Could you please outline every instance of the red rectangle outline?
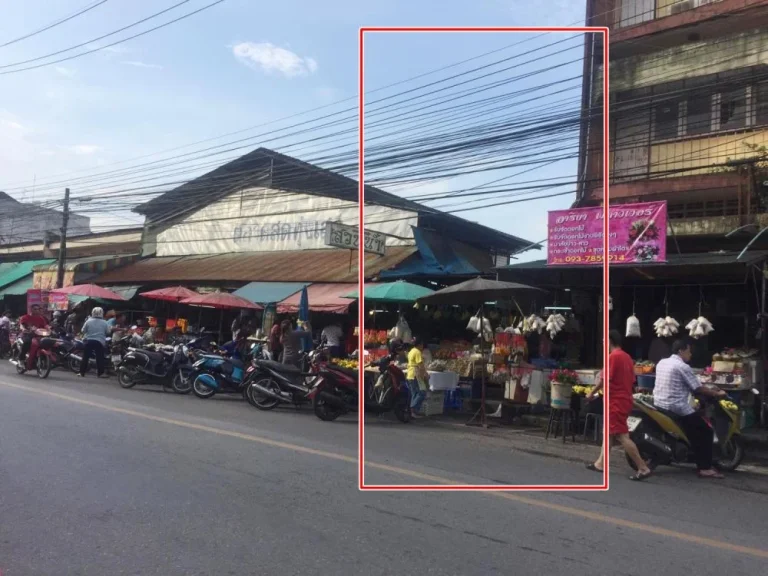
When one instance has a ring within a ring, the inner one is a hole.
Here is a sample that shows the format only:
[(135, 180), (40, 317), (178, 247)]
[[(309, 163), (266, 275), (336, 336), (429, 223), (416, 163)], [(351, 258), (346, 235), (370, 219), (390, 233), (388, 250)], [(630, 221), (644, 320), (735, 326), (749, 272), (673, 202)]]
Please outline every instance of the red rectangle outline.
[[(419, 32), (568, 32), (599, 33), (603, 35), (603, 193), (604, 222), (603, 231), (603, 254), (609, 254), (607, 225), (609, 200), (609, 65), (609, 29), (605, 27), (434, 27), (378, 27), (372, 26), (359, 28), (359, 76), (358, 80), (359, 130), (359, 163), (358, 167), (359, 195), (359, 225), (358, 278), (359, 301), (358, 314), (358, 350), (364, 350), (364, 286), (365, 270), (364, 233), (364, 82), (364, 33)], [(364, 447), (364, 394), (358, 394), (358, 490), (365, 491), (535, 491), (541, 492), (558, 491), (577, 491), (581, 492), (604, 491), (609, 490), (610, 442), (605, 442), (603, 481), (602, 485), (463, 485), (459, 484), (443, 485), (366, 485), (364, 481), (365, 472)], [(609, 374), (609, 351), (608, 342), (609, 320), (608, 302), (609, 294), (609, 265), (603, 261), (603, 375)], [(605, 410), (603, 422), (605, 439), (609, 439), (609, 411)], [(604, 386), (604, 400), (606, 407), (609, 402), (609, 388)], [(364, 388), (363, 371), (359, 370), (359, 390)]]

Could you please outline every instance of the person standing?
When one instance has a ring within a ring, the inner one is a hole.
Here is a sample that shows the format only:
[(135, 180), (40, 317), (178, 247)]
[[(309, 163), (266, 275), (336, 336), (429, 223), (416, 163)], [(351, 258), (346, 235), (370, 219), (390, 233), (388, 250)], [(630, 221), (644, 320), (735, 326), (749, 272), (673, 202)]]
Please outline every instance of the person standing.
[(426, 391), (428, 388), (429, 377), (423, 357), (424, 342), (422, 337), (418, 336), (414, 338), (413, 346), (408, 353), (407, 375), (406, 376), (409, 389), (411, 393), (411, 415), (415, 418), (419, 418), (418, 412), (426, 396)]
[(723, 475), (713, 468), (713, 452), (714, 432), (701, 415), (690, 404), (690, 396), (693, 392), (716, 398), (726, 397), (726, 393), (721, 390), (714, 390), (703, 386), (689, 365), (692, 355), (691, 345), (686, 339), (673, 342), (672, 356), (659, 362), (656, 368), (656, 379), (653, 393), (655, 406), (678, 415), (677, 420), (688, 438), (695, 453), (697, 468), (699, 477), (709, 479), (723, 479)]
[(102, 308), (96, 307), (92, 310), (90, 318), (84, 323), (82, 330), (85, 347), (80, 367), (79, 377), (84, 377), (89, 364), (91, 355), (95, 355), (97, 370), (97, 376), (100, 378), (105, 377), (105, 360), (106, 340), (110, 330), (109, 326), (103, 317), (104, 313)]
[(0, 317), (0, 359), (11, 349), (10, 337), (11, 321), (10, 312), (6, 309)]
[(338, 323), (335, 322), (324, 328), (321, 334), (321, 342), (324, 342), (328, 347), (331, 358), (339, 358), (343, 356), (344, 350), (342, 345), (344, 336), (342, 328), (340, 327)]
[(308, 323), (305, 323), (302, 330), (293, 330), (291, 320), (284, 320), (281, 324), (281, 335), (280, 342), (282, 346), (282, 363), (297, 366), (300, 364), (302, 345), (304, 339), (312, 336), (311, 329)]
[(269, 351), (273, 361), (280, 361), (282, 352), (281, 335), (281, 323), (275, 322), (270, 329), (269, 338)]
[[(636, 445), (630, 438), (627, 420), (632, 410), (633, 404), (633, 388), (635, 380), (634, 365), (632, 359), (621, 347), (621, 336), (619, 332), (612, 329), (609, 333), (609, 345), (610, 349), (608, 382), (609, 398), (609, 436), (608, 450), (614, 441), (618, 442), (635, 464), (638, 471), (629, 478), (635, 481), (641, 481), (651, 476), (652, 472), (641, 456)], [(604, 438), (599, 457), (595, 462), (587, 465), (588, 469), (602, 473), (604, 466), (604, 456), (606, 448)], [(604, 375), (600, 381), (587, 396), (587, 401), (591, 401), (595, 396), (605, 385)]]

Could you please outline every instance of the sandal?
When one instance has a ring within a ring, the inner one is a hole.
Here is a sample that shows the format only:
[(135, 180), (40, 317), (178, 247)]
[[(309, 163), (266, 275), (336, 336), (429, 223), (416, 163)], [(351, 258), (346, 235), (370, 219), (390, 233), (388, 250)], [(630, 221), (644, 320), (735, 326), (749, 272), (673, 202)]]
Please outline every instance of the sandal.
[(602, 473), (604, 471), (602, 470), (597, 468), (594, 464), (595, 463), (590, 463), (586, 465), (586, 469), (591, 471), (596, 472)]
[(724, 479), (725, 477), (723, 474), (715, 471), (714, 473), (710, 474), (703, 474), (700, 472), (697, 474), (699, 478), (706, 479)]
[(632, 481), (641, 481), (645, 480), (651, 476), (652, 476), (653, 472), (649, 471), (650, 472), (645, 473), (637, 472), (628, 478)]

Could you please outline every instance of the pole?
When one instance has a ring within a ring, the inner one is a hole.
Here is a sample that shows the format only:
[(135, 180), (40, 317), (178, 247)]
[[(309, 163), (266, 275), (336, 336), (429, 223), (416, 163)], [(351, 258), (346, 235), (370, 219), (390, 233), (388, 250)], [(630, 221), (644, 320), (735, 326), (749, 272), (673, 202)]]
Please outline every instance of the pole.
[[(766, 316), (766, 292), (768, 282), (766, 275), (768, 272), (768, 265), (763, 261), (761, 280), (761, 295), (760, 318), (760, 329), (761, 339), (760, 346), (761, 354), (760, 356), (762, 368), (761, 373), (762, 384), (761, 388), (763, 393), (763, 402), (765, 405), (765, 395), (768, 391), (765, 384), (766, 362), (766, 356), (768, 348), (766, 329), (768, 324)], [(765, 418), (766, 410), (761, 410), (762, 425), (766, 424)]]
[(64, 265), (66, 260), (67, 242), (67, 234), (69, 218), (70, 189), (66, 187), (63, 205), (62, 226), (60, 229), (60, 246), (59, 248), (56, 287), (62, 289), (64, 281)]
[(485, 317), (484, 312), (484, 302), (480, 309), (480, 319), (481, 323), (480, 340), (481, 368), (482, 368), (481, 377), (481, 388), (480, 425), (483, 427), (487, 427), (486, 414), (486, 380), (487, 362), (484, 355), (485, 351), (484, 334), (484, 321)]

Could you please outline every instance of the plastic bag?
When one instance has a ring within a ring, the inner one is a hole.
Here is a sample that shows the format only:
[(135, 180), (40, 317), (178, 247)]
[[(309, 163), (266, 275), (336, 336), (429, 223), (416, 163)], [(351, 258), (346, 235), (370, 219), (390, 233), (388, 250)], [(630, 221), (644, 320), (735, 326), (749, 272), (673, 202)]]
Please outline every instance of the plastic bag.
[(632, 315), (627, 319), (626, 326), (626, 337), (641, 337), (640, 322), (636, 316)]
[(472, 316), (469, 321), (466, 328), (468, 330), (478, 334), (481, 332), (481, 321), (480, 317), (476, 314), (476, 315)]

